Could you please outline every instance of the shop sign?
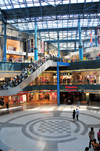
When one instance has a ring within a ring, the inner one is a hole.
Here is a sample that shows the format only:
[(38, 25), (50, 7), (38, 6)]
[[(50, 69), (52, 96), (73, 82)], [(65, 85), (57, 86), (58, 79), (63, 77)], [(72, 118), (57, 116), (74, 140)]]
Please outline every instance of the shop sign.
[(59, 74), (62, 75), (65, 76), (63, 75), (68, 75), (68, 76), (72, 74), (70, 73), (63, 73)]
[(66, 86), (63, 88), (74, 89), (79, 89), (81, 87), (77, 86)]
[(60, 91), (71, 92), (79, 92), (79, 90), (77, 89), (64, 89)]
[(11, 54), (22, 55), (26, 55), (26, 52), (24, 52), (12, 51), (7, 50), (7, 54)]
[(74, 91), (72, 92), (77, 91), (79, 91), (77, 90), (81, 88), (78, 86), (62, 86), (63, 91), (71, 92)]

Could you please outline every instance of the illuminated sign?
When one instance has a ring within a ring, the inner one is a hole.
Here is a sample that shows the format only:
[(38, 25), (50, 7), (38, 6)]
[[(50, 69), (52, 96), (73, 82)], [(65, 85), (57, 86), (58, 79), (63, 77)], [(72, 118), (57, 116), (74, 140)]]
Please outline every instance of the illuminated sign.
[(67, 89), (65, 90), (69, 92), (69, 91), (73, 92), (71, 91), (77, 91), (77, 89)]
[(65, 86), (65, 88), (72, 88), (70, 89), (74, 88), (77, 89), (79, 87), (75, 86)]

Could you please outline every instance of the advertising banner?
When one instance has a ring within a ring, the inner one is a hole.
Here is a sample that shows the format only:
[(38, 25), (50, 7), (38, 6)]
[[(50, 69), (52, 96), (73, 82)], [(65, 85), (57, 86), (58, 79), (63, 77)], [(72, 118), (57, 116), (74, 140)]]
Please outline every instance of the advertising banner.
[(100, 27), (97, 27), (97, 33), (98, 37), (97, 35), (98, 41), (98, 45), (100, 45)]
[(42, 53), (44, 53), (44, 42), (42, 42)]

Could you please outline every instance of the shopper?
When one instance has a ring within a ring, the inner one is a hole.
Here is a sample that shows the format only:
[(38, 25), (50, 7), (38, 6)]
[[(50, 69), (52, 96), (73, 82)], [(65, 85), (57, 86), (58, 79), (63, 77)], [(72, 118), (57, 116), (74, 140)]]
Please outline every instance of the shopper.
[(30, 58), (31, 64), (32, 62), (32, 58)]
[(89, 144), (89, 148), (91, 148), (91, 144), (94, 140), (94, 135), (95, 135), (93, 127), (91, 127), (91, 130), (89, 132), (89, 140), (90, 138)]
[(9, 103), (7, 101), (6, 105), (8, 111), (9, 108)]
[(79, 116), (79, 111), (80, 110), (76, 109), (76, 115), (77, 121)]
[(75, 119), (75, 114), (76, 114), (75, 110), (73, 110), (73, 119)]
[(87, 101), (87, 105), (89, 105), (89, 98)]
[(93, 148), (95, 151), (99, 151), (99, 145), (96, 141), (96, 139), (94, 139), (92, 143)]

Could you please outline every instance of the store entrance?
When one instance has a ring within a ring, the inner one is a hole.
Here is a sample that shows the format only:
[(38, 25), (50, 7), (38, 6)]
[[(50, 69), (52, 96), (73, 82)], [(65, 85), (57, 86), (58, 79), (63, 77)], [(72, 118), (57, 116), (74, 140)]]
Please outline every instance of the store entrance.
[(78, 92), (60, 92), (60, 104), (65, 104), (70, 105), (77, 102), (78, 101), (82, 100), (82, 93)]

